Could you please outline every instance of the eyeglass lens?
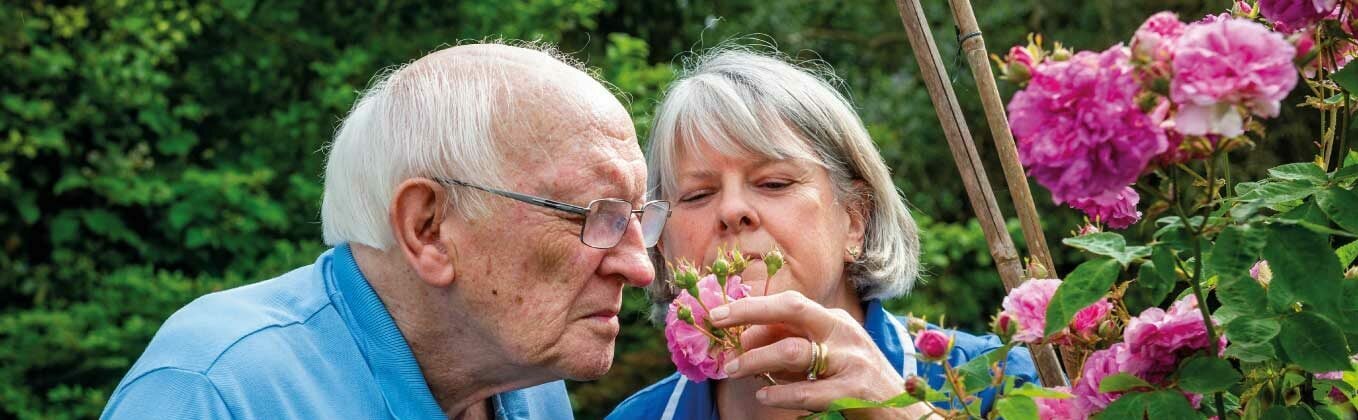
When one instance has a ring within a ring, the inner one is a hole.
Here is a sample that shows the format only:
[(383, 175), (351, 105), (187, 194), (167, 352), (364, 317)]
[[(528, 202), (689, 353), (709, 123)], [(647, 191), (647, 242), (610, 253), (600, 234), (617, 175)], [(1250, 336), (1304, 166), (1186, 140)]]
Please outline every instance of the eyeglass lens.
[[(586, 245), (597, 248), (609, 248), (615, 246), (621, 240), (629, 224), (632, 213), (631, 204), (625, 201), (610, 199), (600, 199), (590, 204), (589, 212), (584, 225), (581, 238)], [(641, 223), (644, 246), (650, 247), (655, 245), (667, 219), (668, 205), (663, 202), (651, 202), (642, 209)]]

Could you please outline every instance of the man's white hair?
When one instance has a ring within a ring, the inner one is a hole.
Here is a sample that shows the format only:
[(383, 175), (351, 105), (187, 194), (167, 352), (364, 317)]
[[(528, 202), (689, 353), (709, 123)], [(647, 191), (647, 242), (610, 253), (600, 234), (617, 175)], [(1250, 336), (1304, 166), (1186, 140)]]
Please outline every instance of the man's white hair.
[[(492, 120), (495, 115), (507, 111), (514, 84), (502, 66), (486, 63), (482, 54), (462, 54), (452, 51), (464, 45), (432, 53), (428, 56), (443, 55), (428, 62), (419, 60), (380, 72), (366, 91), (361, 94), (329, 145), (321, 217), (324, 241), (331, 246), (349, 242), (384, 250), (395, 242), (388, 215), (395, 189), (402, 181), (415, 177), (447, 177), (485, 186), (500, 187), (504, 185), (502, 162), (505, 155)], [(466, 219), (483, 217), (488, 210), (483, 195), (465, 188), (449, 188), (447, 192), (453, 211)], [(492, 44), (528, 49), (566, 66), (582, 70), (579, 63), (563, 56), (548, 44), (490, 40)]]
[[(848, 99), (826, 81), (837, 80), (827, 68), (801, 68), (774, 56), (727, 44), (701, 55), (688, 66), (670, 87), (658, 109), (649, 141), (649, 183), (653, 197), (675, 200), (677, 160), (682, 150), (695, 150), (704, 145), (726, 155), (752, 154), (772, 159), (805, 159), (823, 166), (829, 174), (839, 202), (847, 205), (862, 204), (866, 226), (863, 251), (845, 272), (863, 300), (894, 297), (908, 293), (919, 274), (919, 245), (917, 228), (876, 147)], [(656, 306), (653, 316), (661, 316), (673, 296), (662, 255), (654, 251), (652, 256), (658, 279), (649, 290)], [(855, 187), (855, 181), (862, 181), (866, 187)]]

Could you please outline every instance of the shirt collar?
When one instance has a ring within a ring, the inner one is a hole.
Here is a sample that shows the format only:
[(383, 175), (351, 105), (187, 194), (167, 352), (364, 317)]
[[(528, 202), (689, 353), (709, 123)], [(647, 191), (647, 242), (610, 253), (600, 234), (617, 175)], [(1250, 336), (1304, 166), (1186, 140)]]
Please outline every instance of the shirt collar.
[(446, 418), (431, 392), (406, 340), (380, 299), (360, 270), (347, 243), (337, 247), (326, 280), (329, 294), (345, 321), (364, 356), (393, 416), (397, 418)]
[(905, 327), (896, 316), (885, 310), (880, 300), (874, 299), (866, 302), (864, 327), (878, 348), (892, 365), (895, 371), (899, 373), (904, 377), (918, 373), (917, 364), (913, 342)]

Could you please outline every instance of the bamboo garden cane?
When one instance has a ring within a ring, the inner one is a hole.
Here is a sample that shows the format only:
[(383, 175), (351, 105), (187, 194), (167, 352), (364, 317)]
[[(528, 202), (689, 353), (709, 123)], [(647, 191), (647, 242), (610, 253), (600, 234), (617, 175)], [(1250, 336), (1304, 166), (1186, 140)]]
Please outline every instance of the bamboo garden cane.
[[(975, 81), (1000, 161), (1006, 183), (1010, 190), (1011, 198), (1020, 222), (1027, 249), (1034, 261), (1042, 265), (1051, 278), (1059, 278), (1044, 235), (1024, 169), (1020, 162), (1014, 138), (1007, 119), (1004, 103), (1000, 96), (982, 36), (970, 0), (949, 0), (955, 22), (962, 37), (960, 43)], [(1084, 355), (1067, 346), (1061, 346), (1060, 353), (1065, 369), (1071, 380), (1078, 379)]]
[[(1023, 282), (1023, 269), (1013, 242), (1009, 235), (955, 94), (947, 77), (947, 73), (927, 23), (919, 0), (895, 0), (921, 74), (947, 139), (950, 150), (960, 173), (971, 205), (975, 212), (1006, 290), (1011, 290)], [(1067, 382), (1055, 353), (1049, 345), (1031, 347), (1043, 386), (1065, 386)], [(1041, 260), (1048, 270), (1053, 270), (1040, 228), (1030, 234), (1026, 220), (1024, 225), (1026, 238), (1038, 237), (1041, 245)], [(1023, 184), (1023, 191), (1028, 192), (1027, 185), (1020, 165), (1018, 169), (1020, 178), (1007, 177), (1012, 191), (1014, 182)], [(1016, 153), (1005, 155), (1002, 150), (1001, 160), (1013, 159), (1004, 165), (1008, 176), (1010, 165), (1018, 165)], [(972, 29), (963, 33), (978, 33), (969, 3), (965, 7)], [(991, 108), (987, 105), (987, 114), (993, 128), (1008, 133), (1008, 125), (997, 128)], [(1036, 224), (1036, 216), (1030, 194), (1024, 194), (1032, 219)], [(990, 89), (994, 90), (993, 76), (987, 63), (982, 63), (990, 80)], [(1007, 137), (1009, 150), (1013, 150), (1013, 137)], [(1022, 200), (1015, 196), (1016, 207), (1023, 208)], [(984, 46), (980, 45), (980, 58), (985, 59)], [(982, 42), (979, 36), (972, 36), (978, 44)], [(993, 99), (999, 103), (997, 90)], [(980, 80), (980, 72), (973, 71)]]

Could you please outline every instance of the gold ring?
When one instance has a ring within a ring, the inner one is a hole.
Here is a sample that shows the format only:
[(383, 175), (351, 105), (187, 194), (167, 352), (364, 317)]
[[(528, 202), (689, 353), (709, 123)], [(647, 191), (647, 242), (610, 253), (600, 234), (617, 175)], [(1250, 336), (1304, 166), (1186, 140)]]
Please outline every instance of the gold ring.
[(816, 366), (815, 374), (818, 376), (823, 376), (828, 367), (828, 358), (829, 354), (828, 345), (822, 342), (821, 343), (817, 343), (820, 348), (820, 355), (819, 362)]
[(811, 345), (811, 360), (808, 367), (807, 374), (807, 381), (813, 381), (817, 380), (818, 374), (818, 367), (822, 358), (821, 351), (822, 349), (820, 344), (812, 340), (808, 340)]

